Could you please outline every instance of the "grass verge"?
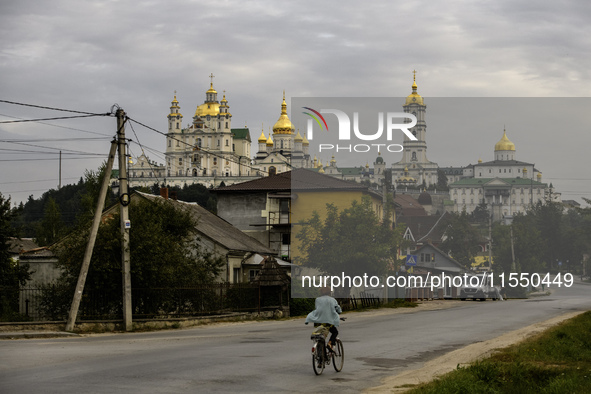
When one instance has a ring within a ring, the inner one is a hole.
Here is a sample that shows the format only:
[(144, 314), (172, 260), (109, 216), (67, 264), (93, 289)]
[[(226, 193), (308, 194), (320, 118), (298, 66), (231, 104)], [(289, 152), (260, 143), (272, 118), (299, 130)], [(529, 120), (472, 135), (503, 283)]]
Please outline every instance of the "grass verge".
[(501, 350), (489, 358), (464, 367), (459, 366), (456, 370), (433, 381), (415, 388), (408, 392), (413, 394), (436, 393), (581, 393), (591, 393), (591, 312), (586, 312), (519, 344)]

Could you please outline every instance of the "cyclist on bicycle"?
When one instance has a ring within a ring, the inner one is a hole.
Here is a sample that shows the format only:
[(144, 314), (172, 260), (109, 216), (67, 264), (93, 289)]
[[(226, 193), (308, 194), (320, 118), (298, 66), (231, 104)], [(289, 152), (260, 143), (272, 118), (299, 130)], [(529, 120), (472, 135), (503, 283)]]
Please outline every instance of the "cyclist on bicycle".
[(328, 344), (332, 349), (338, 334), (339, 315), (342, 311), (336, 299), (330, 296), (330, 288), (326, 287), (321, 289), (321, 296), (315, 299), (315, 310), (309, 313), (306, 318), (305, 324), (312, 322), (316, 326), (322, 325), (329, 328), (331, 335)]

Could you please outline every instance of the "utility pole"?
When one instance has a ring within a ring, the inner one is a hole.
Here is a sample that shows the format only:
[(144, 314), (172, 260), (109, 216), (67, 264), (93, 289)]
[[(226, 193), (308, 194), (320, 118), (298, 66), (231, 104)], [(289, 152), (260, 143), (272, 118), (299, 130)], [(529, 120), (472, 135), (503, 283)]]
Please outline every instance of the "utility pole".
[(492, 271), (492, 212), (490, 216), (489, 214), (489, 240), (488, 244), (489, 248), (489, 271)]
[(62, 152), (60, 149), (59, 156), (59, 177), (58, 190), (61, 189), (61, 183), (62, 165)]
[(124, 123), (126, 115), (123, 109), (119, 108), (116, 112), (117, 124), (118, 151), (119, 167), (119, 183), (120, 205), (120, 219), (121, 237), (122, 243), (121, 247), (122, 253), (122, 278), (123, 300), (123, 316), (125, 331), (132, 331), (132, 313), (131, 290), (130, 257), (130, 248), (129, 250), (130, 238), (129, 234), (130, 224), (128, 210), (128, 206), (130, 202), (130, 197), (128, 192), (127, 163), (125, 133)]
[(511, 245), (512, 261), (511, 272), (516, 272), (515, 258), (514, 251), (513, 232), (512, 224), (511, 223), (510, 230), (510, 237)]
[(117, 145), (115, 138), (112, 142), (99, 195), (96, 209), (90, 234), (89, 239), (83, 260), (78, 280), (66, 325), (66, 331), (73, 331), (81, 299), (83, 292), (88, 271), (93, 250), (99, 227), (110, 178), (110, 174), (113, 166)]

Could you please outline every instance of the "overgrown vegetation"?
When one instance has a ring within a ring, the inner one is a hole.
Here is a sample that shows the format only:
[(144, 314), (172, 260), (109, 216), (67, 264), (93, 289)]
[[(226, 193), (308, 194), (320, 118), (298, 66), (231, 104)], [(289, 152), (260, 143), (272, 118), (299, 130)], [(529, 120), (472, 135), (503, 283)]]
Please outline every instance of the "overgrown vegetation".
[[(79, 225), (89, 223), (93, 217), (97, 199), (104, 174), (106, 165), (104, 163), (97, 171), (87, 170), (78, 183), (63, 186), (59, 189), (50, 189), (37, 199), (30, 195), (26, 203), (21, 203), (17, 210), (11, 224), (14, 230), (15, 236), (26, 238), (33, 238), (41, 246), (50, 245), (73, 230)], [(177, 199), (187, 202), (196, 202), (212, 212), (216, 213), (216, 197), (208, 188), (199, 184), (169, 187), (169, 195), (175, 195)], [(155, 184), (152, 188), (137, 188), (137, 190), (150, 194), (160, 195), (160, 185)], [(109, 190), (105, 203), (105, 208), (117, 202), (117, 197)]]
[(419, 387), (409, 392), (414, 394), (441, 393), (585, 393), (591, 392), (591, 312), (587, 312), (522, 343), (502, 350), (489, 358), (466, 367), (462, 367), (428, 384)]
[(0, 287), (3, 291), (0, 292), (0, 321), (9, 321), (22, 320), (18, 313), (19, 299), (19, 286), (24, 284), (30, 278), (29, 265), (20, 265), (11, 258), (9, 250), (9, 238), (14, 235), (14, 230), (11, 226), (11, 222), (14, 218), (17, 210), (11, 209), (10, 198), (5, 199), (0, 192)]
[[(129, 205), (129, 216), (135, 230), (130, 233), (130, 246), (133, 263), (131, 267), (132, 289), (139, 289), (133, 298), (134, 314), (155, 315), (162, 311), (173, 313), (182, 313), (184, 309), (216, 301), (214, 292), (193, 292), (180, 290), (212, 283), (224, 263), (223, 259), (203, 249), (193, 231), (196, 225), (191, 215), (168, 201), (149, 201), (139, 197)], [(120, 221), (118, 211), (100, 225), (85, 285), (85, 293), (93, 293), (94, 305), (87, 304), (83, 298), (81, 305), (82, 314), (99, 317), (119, 314), (121, 306), (122, 283), (121, 274), (121, 262)], [(63, 271), (56, 284), (46, 287), (43, 305), (45, 314), (53, 319), (65, 317), (74, 291), (88, 240), (88, 228), (81, 228), (56, 244), (54, 250), (58, 258), (58, 268)]]

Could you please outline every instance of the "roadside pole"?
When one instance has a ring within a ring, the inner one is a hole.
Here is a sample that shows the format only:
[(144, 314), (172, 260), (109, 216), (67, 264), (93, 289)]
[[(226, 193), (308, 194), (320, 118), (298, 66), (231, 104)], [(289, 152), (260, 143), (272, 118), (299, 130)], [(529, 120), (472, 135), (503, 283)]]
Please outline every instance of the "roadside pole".
[(122, 261), (123, 314), (124, 326), (126, 331), (132, 331), (132, 311), (131, 288), (130, 261), (130, 248), (129, 250), (130, 238), (129, 234), (130, 224), (128, 210), (128, 206), (130, 202), (130, 197), (128, 192), (127, 163), (125, 133), (124, 122), (125, 124), (125, 113), (120, 107), (116, 112), (117, 124), (119, 171), (120, 217)]
[(65, 329), (67, 331), (73, 331), (83, 291), (97, 234), (107, 192), (117, 146), (117, 140), (114, 139), (112, 142), (99, 195), (96, 209), (90, 234), (89, 239), (83, 260), (78, 280)]

